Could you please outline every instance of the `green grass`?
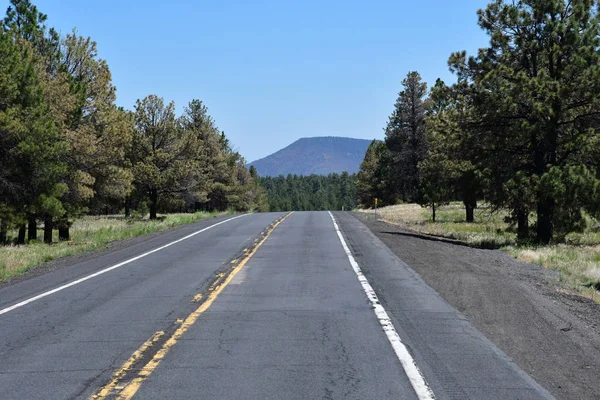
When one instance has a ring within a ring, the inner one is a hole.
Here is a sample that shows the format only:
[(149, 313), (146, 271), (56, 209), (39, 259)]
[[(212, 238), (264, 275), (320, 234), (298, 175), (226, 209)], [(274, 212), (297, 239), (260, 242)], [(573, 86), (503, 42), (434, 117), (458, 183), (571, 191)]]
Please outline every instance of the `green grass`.
[(51, 245), (35, 242), (20, 246), (6, 246), (0, 247), (0, 283), (12, 276), (21, 274), (40, 264), (64, 257), (83, 253), (104, 248), (111, 242), (130, 238), (165, 230), (176, 226), (191, 223), (221, 215), (224, 213), (212, 213), (200, 212), (192, 214), (169, 214), (157, 220), (152, 221), (145, 219), (127, 219), (122, 216), (103, 216), (99, 217), (89, 216), (76, 220), (71, 228), (71, 240), (67, 242), (56, 242)]
[[(500, 249), (521, 261), (537, 264), (560, 272), (560, 280), (589, 297), (600, 298), (593, 290), (600, 289), (600, 232), (597, 226), (597, 222), (590, 219), (587, 222), (588, 227), (583, 233), (572, 233), (567, 236), (564, 244), (545, 246), (524, 246), (517, 243), (516, 232), (504, 220), (507, 214), (503, 211), (494, 211), (482, 204), (475, 212), (475, 222), (470, 224), (465, 223), (465, 212), (462, 203), (452, 203), (437, 210), (435, 223), (431, 221), (431, 211), (414, 204), (405, 204), (385, 207), (378, 210), (378, 215), (386, 222), (404, 227), (417, 232), (454, 239), (477, 248)], [(373, 213), (373, 210), (359, 210), (363, 212)]]

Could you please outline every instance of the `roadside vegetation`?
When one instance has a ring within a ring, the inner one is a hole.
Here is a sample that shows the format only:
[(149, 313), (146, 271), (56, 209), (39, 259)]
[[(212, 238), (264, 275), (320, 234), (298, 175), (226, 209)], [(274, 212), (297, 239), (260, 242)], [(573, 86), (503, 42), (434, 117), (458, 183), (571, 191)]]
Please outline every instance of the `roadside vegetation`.
[(225, 214), (221, 212), (196, 212), (198, 213), (172, 214), (160, 216), (156, 219), (126, 217), (122, 215), (102, 216), (86, 216), (75, 220), (71, 228), (71, 240), (59, 242), (49, 246), (39, 241), (31, 242), (26, 245), (13, 245), (0, 247), (0, 282), (13, 276), (21, 274), (36, 266), (62, 257), (74, 255), (105, 248), (112, 242), (131, 238), (165, 230), (177, 226), (203, 220)]
[[(498, 248), (516, 244), (516, 235), (503, 220), (506, 213), (494, 212), (484, 206), (477, 207), (474, 212), (474, 223), (465, 222), (463, 205), (457, 202), (453, 202), (440, 208), (437, 213), (436, 222), (432, 221), (430, 211), (417, 204), (403, 204), (385, 207), (377, 209), (377, 215), (384, 221), (403, 226), (417, 232), (453, 239), (475, 247), (486, 248)], [(360, 210), (368, 213), (375, 215), (375, 210)]]
[(372, 141), (361, 167), (357, 181), (358, 202), (364, 207), (373, 207), (375, 197), (383, 204), (416, 203), (429, 208), (434, 221), (441, 206), (457, 200), (463, 202), (465, 223), (473, 222), (478, 200), (484, 199), (493, 209), (506, 210), (505, 220), (515, 227), (519, 241), (548, 245), (565, 242), (570, 234), (586, 232), (589, 216), (600, 219), (600, 141), (598, 137), (600, 122), (600, 31), (598, 1), (517, 1), (495, 0), (477, 12), (479, 26), (490, 38), (489, 46), (472, 55), (460, 50), (449, 56), (448, 65), (456, 80), (448, 84), (438, 79), (430, 90), (417, 71), (408, 72), (385, 128), (385, 142)]
[[(489, 45), (472, 55), (457, 50), (448, 57), (448, 66), (455, 79), (448, 83), (438, 79), (430, 90), (416, 70), (407, 73), (385, 129), (385, 141), (372, 141), (361, 165), (356, 184), (359, 205), (372, 209), (377, 198), (379, 206), (391, 206), (380, 211), (387, 220), (408, 225), (412, 230), (452, 238), (475, 246), (501, 248), (521, 260), (541, 264), (560, 271), (562, 279), (575, 286), (599, 287), (600, 233), (596, 231), (600, 216), (600, 63), (600, 2), (559, 0), (533, 1), (494, 0), (477, 12), (479, 26), (489, 37)], [(418, 205), (428, 208), (425, 213)]]
[[(116, 105), (116, 93), (108, 63), (99, 56), (96, 43), (89, 37), (80, 36), (75, 29), (65, 35), (46, 25), (47, 17), (29, 0), (11, 0), (5, 16), (0, 23), (0, 278), (17, 273), (38, 263), (54, 258), (104, 246), (109, 241), (154, 231), (228, 210), (243, 212), (268, 210), (265, 192), (259, 185), (257, 173), (231, 145), (225, 133), (220, 130), (203, 102), (197, 99), (192, 100), (178, 114), (174, 103), (152, 94), (138, 100), (131, 111)], [(136, 215), (149, 215), (149, 220), (156, 221), (159, 213), (193, 213), (198, 211), (205, 213), (169, 216), (162, 221), (151, 222), (132, 219)], [(95, 218), (88, 215), (124, 214), (128, 219)]]
[(457, 201), (439, 208), (435, 223), (431, 220), (431, 212), (417, 204), (403, 204), (384, 207), (376, 210), (370, 209), (358, 210), (375, 217), (375, 211), (379, 219), (415, 232), (455, 240), (476, 248), (499, 249), (520, 261), (540, 265), (558, 271), (561, 281), (585, 295), (600, 301), (600, 296), (597, 292), (600, 288), (600, 228), (595, 221), (589, 220), (584, 231), (567, 235), (563, 242), (549, 245), (538, 245), (534, 243), (522, 243), (518, 239), (515, 227), (506, 221), (508, 213), (504, 211), (495, 211), (484, 203), (474, 210), (474, 220), (471, 224), (465, 222), (463, 205)]

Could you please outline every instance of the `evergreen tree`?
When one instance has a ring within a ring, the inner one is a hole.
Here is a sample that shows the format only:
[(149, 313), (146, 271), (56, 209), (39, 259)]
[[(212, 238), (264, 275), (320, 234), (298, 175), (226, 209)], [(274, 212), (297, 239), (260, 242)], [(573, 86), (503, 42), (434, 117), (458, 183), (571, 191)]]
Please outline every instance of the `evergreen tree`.
[[(37, 69), (38, 60), (30, 43), (21, 39), (12, 31), (1, 32), (0, 48), (2, 63), (4, 100), (0, 110), (0, 128), (6, 163), (5, 174), (9, 179), (4, 178), (5, 204), (2, 209), (12, 214), (14, 222), (19, 226), (18, 243), (25, 243), (25, 221), (29, 221), (30, 239), (37, 239), (36, 216), (41, 215), (46, 221), (44, 239), (47, 243), (52, 241), (51, 219), (64, 211), (61, 199), (67, 189), (60, 183), (66, 172), (63, 160), (68, 146), (61, 139), (43, 94), (43, 90)], [(7, 228), (5, 223), (2, 229)]]
[(19, 90), (27, 68), (21, 57), (21, 52), (10, 36), (4, 32), (0, 30), (0, 159), (3, 160), (0, 170), (0, 244), (4, 244), (7, 240), (7, 234), (9, 227), (16, 223), (16, 209), (23, 200), (25, 191), (25, 183), (20, 180), (18, 176), (17, 160), (14, 156), (14, 150), (18, 142), (18, 137), (14, 131), (21, 125), (20, 118), (20, 95)]
[[(535, 0), (508, 2), (497, 0), (479, 12), (479, 24), (491, 37), (490, 47), (480, 50), (477, 56), (467, 58), (465, 52), (453, 54), (450, 60), (452, 70), (471, 83), (474, 110), (480, 122), (471, 127), (471, 134), (486, 137), (478, 142), (480, 152), (488, 156), (480, 165), (488, 178), (489, 198), (498, 206), (511, 206), (521, 225), (526, 225), (528, 212), (533, 209), (537, 213), (536, 238), (539, 243), (549, 243), (556, 235), (559, 239), (567, 233), (581, 228), (580, 213), (575, 209), (582, 207), (592, 213), (598, 201), (582, 202), (582, 199), (595, 199), (597, 182), (592, 154), (597, 154), (598, 142), (596, 138), (600, 92), (600, 54), (597, 50), (600, 46), (600, 29), (596, 1)], [(583, 197), (573, 185), (583, 183), (590, 190)]]
[(193, 156), (196, 161), (200, 172), (193, 189), (193, 195), (190, 202), (197, 203), (195, 202), (205, 203), (213, 186), (215, 180), (217, 180), (222, 170), (226, 169), (226, 155), (225, 150), (221, 144), (221, 135), (213, 119), (209, 114), (207, 106), (203, 104), (200, 100), (194, 99), (187, 106), (181, 119), (181, 123), (183, 127), (196, 141), (196, 152)]
[(43, 59), (45, 67), (50, 70), (56, 67), (56, 62), (59, 55), (60, 37), (54, 28), (47, 29), (45, 23), (47, 19), (47, 15), (39, 11), (35, 5), (28, 0), (10, 0), (10, 5), (7, 10), (7, 14), (2, 22), (3, 30), (28, 43), (29, 43), (35, 54)]
[(133, 137), (133, 153), (135, 160), (133, 167), (133, 172), (136, 185), (140, 188), (140, 193), (144, 193), (150, 202), (150, 219), (156, 219), (160, 196), (180, 194), (192, 190), (197, 182), (200, 169), (196, 159), (197, 139), (193, 133), (185, 131), (180, 125), (175, 115), (175, 108), (174, 103), (164, 104), (164, 100), (153, 94), (136, 102), (135, 123), (135, 131)]
[[(428, 202), (435, 197), (442, 203), (448, 200), (461, 199), (465, 207), (466, 215), (466, 222), (474, 222), (474, 210), (477, 205), (477, 199), (481, 194), (481, 186), (477, 166), (474, 160), (479, 157), (477, 146), (473, 141), (474, 136), (469, 136), (461, 127), (470, 121), (471, 100), (466, 89), (466, 83), (463, 79), (450, 88), (442, 81), (438, 79), (431, 91), (430, 100), (430, 106), (426, 120), (429, 147), (427, 156), (420, 168), (426, 177), (423, 186), (428, 192), (427, 196)], [(440, 193), (434, 194), (435, 189)], [(437, 167), (438, 171), (433, 170)]]
[(65, 37), (61, 45), (59, 62), (60, 70), (53, 74), (47, 74), (46, 87), (47, 98), (53, 107), (53, 114), (70, 149), (68, 159), (69, 173), (66, 180), (69, 190), (65, 198), (68, 205), (67, 211), (59, 220), (59, 239), (69, 240), (69, 218), (82, 214), (93, 201), (96, 205), (121, 204), (131, 191), (133, 177), (125, 156), (125, 150), (130, 142), (133, 131), (132, 121), (123, 110), (118, 109), (116, 105), (116, 88), (112, 85), (110, 71), (106, 62), (98, 58), (96, 43), (89, 38), (82, 37), (73, 32)]
[(425, 118), (427, 86), (421, 79), (419, 72), (408, 72), (407, 77), (402, 81), (403, 89), (399, 94), (392, 114), (389, 119), (385, 132), (386, 137), (385, 141), (389, 154), (387, 169), (391, 179), (390, 184), (399, 198), (405, 201), (416, 201), (419, 197), (419, 191), (420, 173), (417, 165), (424, 159), (427, 149)]
[(360, 166), (360, 169), (357, 175), (356, 182), (357, 199), (360, 206), (367, 208), (373, 207), (375, 198), (382, 200), (383, 188), (387, 184), (383, 179), (383, 165), (382, 156), (386, 150), (386, 146), (384, 142), (373, 140), (367, 149), (365, 156)]
[(436, 222), (436, 210), (441, 206), (449, 203), (453, 196), (452, 189), (452, 184), (449, 176), (447, 172), (450, 163), (443, 153), (432, 150), (430, 150), (424, 160), (418, 164), (421, 175), (420, 189), (421, 193), (419, 200), (420, 205), (431, 208), (432, 212), (432, 221)]

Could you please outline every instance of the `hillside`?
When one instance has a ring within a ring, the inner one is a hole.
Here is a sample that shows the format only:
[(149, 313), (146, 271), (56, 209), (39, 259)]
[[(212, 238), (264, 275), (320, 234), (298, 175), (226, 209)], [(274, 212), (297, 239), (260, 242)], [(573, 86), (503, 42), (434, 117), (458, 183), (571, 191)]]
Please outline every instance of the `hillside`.
[(351, 173), (357, 172), (371, 140), (337, 137), (313, 137), (311, 138), (302, 138), (275, 153), (251, 163), (261, 176), (274, 176), (291, 174), (304, 175), (316, 174), (321, 175), (326, 175), (330, 173), (340, 173), (344, 171)]

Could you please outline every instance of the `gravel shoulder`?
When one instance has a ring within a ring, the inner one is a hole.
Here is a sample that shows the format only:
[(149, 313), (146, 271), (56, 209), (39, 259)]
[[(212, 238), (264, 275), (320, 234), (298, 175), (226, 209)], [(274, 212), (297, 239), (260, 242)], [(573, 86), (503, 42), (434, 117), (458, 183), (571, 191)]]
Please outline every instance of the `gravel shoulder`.
[(451, 305), (462, 313), (485, 335), (540, 384), (552, 393), (558, 399), (600, 399), (600, 305), (579, 296), (559, 282), (557, 273), (540, 266), (518, 262), (500, 251), (475, 249), (419, 234), (376, 220), (371, 216), (353, 212), (354, 217), (363, 223), (402, 260), (412, 268)]

